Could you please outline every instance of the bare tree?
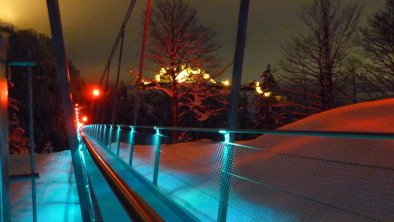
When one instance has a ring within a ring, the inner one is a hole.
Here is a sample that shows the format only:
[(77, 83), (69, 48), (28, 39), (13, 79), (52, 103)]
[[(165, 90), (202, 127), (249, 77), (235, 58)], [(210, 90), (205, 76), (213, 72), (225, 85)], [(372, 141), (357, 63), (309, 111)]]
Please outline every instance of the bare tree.
[(201, 127), (200, 123), (207, 121), (208, 119), (212, 117), (220, 114), (227, 110), (229, 89), (213, 83), (215, 81), (205, 74), (201, 72), (190, 75), (189, 81), (182, 85), (182, 89), (179, 94), (181, 95), (178, 108), (182, 110), (179, 114), (179, 117), (191, 117), (194, 123), (193, 126), (196, 127)]
[(305, 26), (307, 31), (304, 35), (292, 39), (291, 43), (284, 50), (284, 58), (280, 61), (281, 67), (285, 74), (282, 77), (292, 91), (302, 102), (298, 103), (307, 113), (320, 111), (329, 109), (335, 107), (336, 91), (336, 86), (344, 74), (347, 58), (350, 50), (354, 45), (354, 36), (361, 13), (362, 9), (357, 3), (345, 4), (339, 0), (314, 0), (312, 4), (305, 6), (299, 16)]
[(385, 97), (394, 96), (394, 0), (386, 0), (386, 5), (384, 9), (378, 12), (369, 19), (369, 27), (362, 30), (362, 45), (366, 53), (368, 61), (365, 66), (367, 73), (362, 77), (369, 84), (368, 95), (372, 92), (377, 93), (371, 96), (380, 97)]
[(163, 84), (157, 85), (157, 88), (162, 90), (168, 94), (172, 99), (172, 126), (175, 127), (177, 126), (179, 90), (179, 80), (178, 76), (181, 72), (183, 66), (198, 68), (208, 71), (215, 65), (215, 60), (214, 53), (217, 48), (215, 44), (211, 43), (214, 35), (208, 28), (200, 24), (197, 18), (197, 11), (191, 7), (182, 0), (157, 0), (152, 8), (150, 33), (148, 41), (148, 51), (147, 58), (154, 64), (153, 68), (157, 71), (164, 68), (164, 77), (169, 80), (169, 84)]
[(345, 90), (344, 94), (349, 98), (352, 103), (357, 103), (359, 100), (359, 90), (362, 86), (363, 85), (359, 83), (360, 81), (360, 76), (362, 65), (360, 58), (353, 56), (349, 58), (347, 64), (347, 74), (345, 77), (347, 81), (343, 83), (351, 86), (350, 88), (345, 86), (343, 86), (344, 92)]

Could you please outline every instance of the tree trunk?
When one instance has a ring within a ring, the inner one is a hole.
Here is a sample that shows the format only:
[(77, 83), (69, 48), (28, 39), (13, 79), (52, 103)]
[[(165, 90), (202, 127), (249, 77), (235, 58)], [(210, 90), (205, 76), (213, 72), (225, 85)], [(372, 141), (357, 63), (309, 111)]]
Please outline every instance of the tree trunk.
[[(172, 83), (172, 94), (173, 92), (172, 99), (172, 127), (177, 127), (177, 108), (178, 104), (177, 95), (177, 83), (175, 79), (175, 77)], [(177, 131), (175, 130), (173, 130), (172, 135), (174, 144), (175, 143), (177, 142)]]
[(331, 35), (330, 31), (331, 23), (329, 16), (330, 10), (330, 1), (323, 1), (321, 6), (322, 8), (322, 37), (321, 43), (322, 47), (322, 65), (323, 65), (321, 74), (323, 79), (322, 91), (323, 101), (323, 110), (330, 110), (333, 106), (333, 85), (332, 87), (333, 81), (332, 82), (333, 75), (333, 71), (331, 59), (331, 50), (332, 42)]

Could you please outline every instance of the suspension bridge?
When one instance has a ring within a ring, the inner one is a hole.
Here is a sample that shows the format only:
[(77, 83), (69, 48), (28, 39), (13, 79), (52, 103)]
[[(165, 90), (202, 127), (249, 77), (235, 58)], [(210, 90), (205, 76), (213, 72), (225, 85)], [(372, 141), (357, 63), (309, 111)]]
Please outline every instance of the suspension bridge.
[[(281, 130), (236, 130), (236, 122), (230, 121), (227, 129), (180, 128), (149, 126), (105, 124), (93, 124), (77, 128), (75, 113), (70, 94), (64, 45), (59, 8), (56, 0), (47, 1), (58, 71), (58, 78), (67, 123), (68, 141), (70, 145), (70, 156), (73, 172), (78, 199), (77, 204), (80, 210), (80, 221), (300, 221), (308, 220), (339, 221), (393, 221), (394, 199), (393, 189), (394, 171), (392, 163), (384, 164), (371, 161), (357, 161), (345, 155), (355, 155), (351, 148), (357, 144), (375, 144), (383, 150), (371, 152), (381, 158), (386, 154), (390, 155), (394, 139), (394, 133), (372, 132)], [(7, 139), (7, 82), (5, 78), (5, 35), (1, 34), (0, 39), (0, 75), (0, 102), (1, 188), (0, 192), (1, 204), (0, 216), (2, 221), (13, 221), (10, 187), (15, 180), (31, 180), (31, 217), (34, 222), (38, 220), (37, 192), (45, 192), (45, 186), (37, 190), (36, 182), (40, 180), (35, 164), (34, 151), (30, 152), (30, 173), (10, 177), (10, 166)], [(243, 43), (245, 39), (248, 1), (241, 1), (234, 70), (229, 119), (235, 120), (242, 64)], [(169, 144), (173, 132), (182, 133), (201, 133), (210, 134), (216, 141), (201, 140), (184, 143)], [(326, 140), (325, 150), (332, 152), (330, 157), (316, 155), (311, 151), (301, 151), (306, 137), (320, 145), (313, 139)], [(110, 63), (118, 44), (123, 44), (124, 29), (131, 12), (129, 8), (101, 80), (108, 79)], [(298, 141), (301, 145), (300, 152), (289, 152), (279, 145), (288, 141)], [(236, 142), (234, 136), (247, 134), (264, 136), (252, 141)], [(351, 151), (343, 151), (343, 143)], [(30, 67), (35, 64), (19, 64)], [(58, 221), (69, 221), (66, 217)], [(56, 190), (60, 193), (66, 191)]]

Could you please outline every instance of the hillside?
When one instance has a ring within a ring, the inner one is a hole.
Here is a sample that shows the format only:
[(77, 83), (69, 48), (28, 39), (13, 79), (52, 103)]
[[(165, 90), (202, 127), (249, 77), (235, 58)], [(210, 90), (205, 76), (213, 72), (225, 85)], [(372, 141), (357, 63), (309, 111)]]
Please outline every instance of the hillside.
[[(245, 151), (237, 148), (235, 159), (235, 170), (237, 175), (247, 178), (264, 186), (257, 186), (253, 189), (238, 187), (237, 192), (248, 198), (259, 196), (259, 199), (254, 198), (255, 202), (262, 205), (268, 205), (302, 220), (315, 221), (345, 221), (374, 220), (393, 221), (394, 203), (394, 140), (313, 137), (307, 136), (286, 136), (264, 135), (252, 141), (244, 142), (245, 147), (260, 149)], [(281, 128), (280, 130), (346, 131), (365, 132), (387, 132), (394, 133), (394, 99), (386, 99), (342, 107), (314, 115)]]

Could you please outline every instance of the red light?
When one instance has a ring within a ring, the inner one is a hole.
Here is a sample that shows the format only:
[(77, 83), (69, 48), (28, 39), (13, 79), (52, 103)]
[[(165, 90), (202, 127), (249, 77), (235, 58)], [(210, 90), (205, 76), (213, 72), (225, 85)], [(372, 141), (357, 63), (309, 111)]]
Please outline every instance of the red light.
[(100, 94), (100, 90), (98, 89), (94, 89), (92, 92), (92, 93), (94, 97), (98, 97)]
[(87, 122), (88, 120), (87, 116), (83, 116), (82, 119), (83, 122)]

